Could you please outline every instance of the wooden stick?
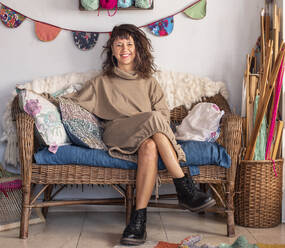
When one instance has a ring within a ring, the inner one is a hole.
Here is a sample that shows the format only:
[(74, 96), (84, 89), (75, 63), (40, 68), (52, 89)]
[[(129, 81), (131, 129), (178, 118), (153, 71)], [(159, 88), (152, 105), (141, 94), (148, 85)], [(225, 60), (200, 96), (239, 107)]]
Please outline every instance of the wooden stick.
[(253, 159), (256, 145), (257, 138), (259, 133), (262, 121), (263, 118), (267, 109), (269, 102), (278, 74), (281, 64), (283, 57), (284, 59), (285, 51), (285, 46), (284, 42), (283, 42), (279, 53), (275, 62), (274, 67), (270, 76), (269, 82), (266, 88), (265, 94), (262, 100), (261, 104), (258, 108), (255, 125), (253, 132), (253, 133), (250, 138), (250, 143), (246, 150), (245, 160), (251, 160)]
[[(279, 51), (279, 43), (280, 25), (280, 14), (277, 12), (280, 12), (280, 9), (278, 9), (276, 4), (274, 4), (273, 17), (273, 26), (274, 44), (273, 42), (274, 50), (273, 48), (274, 52), (273, 63), (275, 62), (277, 55)], [(268, 119), (271, 120), (272, 117), (274, 98), (275, 100), (275, 92), (274, 90), (272, 100), (270, 108), (269, 115)]]
[(281, 139), (283, 129), (284, 125), (284, 121), (278, 121), (277, 128), (277, 132), (275, 141), (273, 149), (272, 156), (271, 156), (274, 161), (276, 158), (277, 153)]
[(250, 144), (247, 148), (245, 158), (247, 160), (252, 160), (254, 156), (255, 148), (258, 134), (261, 126), (262, 120), (264, 116), (268, 106), (269, 102), (276, 80), (279, 70), (281, 63), (285, 53), (284, 48), (284, 42), (282, 45), (282, 50), (278, 55), (276, 62), (274, 66), (274, 69), (271, 74), (269, 82), (266, 88), (266, 93), (262, 102), (258, 109), (256, 119), (254, 130), (252, 135), (250, 139)]
[(249, 83), (250, 81), (249, 90), (249, 102), (250, 104), (254, 103), (256, 94), (257, 87), (258, 77), (259, 79), (259, 74), (250, 74), (249, 77)]
[(246, 129), (246, 117), (242, 117), (242, 147), (247, 147), (246, 140), (247, 142), (246, 137), (247, 139), (246, 134), (247, 130)]
[(247, 131), (248, 129), (247, 135), (248, 133), (247, 145), (249, 145), (249, 139), (252, 133), (253, 129), (253, 123), (254, 113), (253, 115), (254, 109), (254, 105), (257, 87), (258, 78), (258, 74), (250, 74), (249, 77), (248, 92), (249, 92), (248, 96), (247, 107)]
[(273, 26), (274, 44), (274, 63), (276, 59), (279, 49), (279, 42), (280, 24), (280, 17), (278, 11), (279, 13), (280, 9), (278, 9), (276, 4), (274, 4), (273, 11)]
[(282, 59), (281, 67), (279, 71), (277, 81), (275, 84), (274, 96), (272, 100), (272, 109), (270, 109), (270, 117), (268, 122), (269, 124), (268, 135), (266, 149), (266, 155), (265, 159), (269, 159), (271, 154), (271, 147), (274, 135), (274, 133), (276, 121), (278, 109), (281, 91), (282, 89), (284, 70), (284, 62)]
[(266, 54), (266, 60), (263, 72), (261, 81), (260, 82), (260, 97), (261, 101), (264, 96), (266, 87), (266, 83), (268, 79), (268, 76), (270, 69), (272, 59), (273, 51), (273, 42), (271, 39), (267, 45)]
[(261, 60), (262, 68), (263, 68), (265, 60), (265, 28), (264, 19), (265, 11), (263, 8), (261, 11), (260, 21), (261, 35)]
[(254, 74), (255, 72), (256, 74), (256, 61), (255, 52), (254, 48), (252, 48), (250, 56), (250, 64), (249, 62), (250, 67), (249, 72)]
[[(274, 5), (273, 22), (273, 27), (274, 41), (273, 46), (274, 44), (274, 53), (273, 64), (275, 61), (280, 48), (279, 45), (280, 24), (280, 9), (276, 7), (278, 6), (275, 3)], [(273, 107), (275, 96), (275, 92), (274, 90), (273, 95), (270, 108), (269, 115), (268, 119), (271, 120), (272, 117)]]
[(265, 43), (269, 43), (268, 42), (270, 39), (270, 23), (271, 21), (269, 13), (267, 12), (265, 16)]
[(249, 79), (250, 61), (250, 57), (251, 56), (247, 55), (246, 60), (246, 64), (245, 77), (244, 81), (246, 92), (246, 120), (245, 118), (246, 126), (246, 146), (248, 146), (249, 142), (250, 135), (249, 134), (250, 127), (249, 120), (250, 111), (249, 102)]

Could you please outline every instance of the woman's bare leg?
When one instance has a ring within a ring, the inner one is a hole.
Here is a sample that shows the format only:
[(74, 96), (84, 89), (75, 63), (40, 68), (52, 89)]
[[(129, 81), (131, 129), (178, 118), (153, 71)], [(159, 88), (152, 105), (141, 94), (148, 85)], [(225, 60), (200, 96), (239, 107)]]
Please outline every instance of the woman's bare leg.
[(138, 166), (136, 180), (136, 209), (146, 208), (152, 194), (155, 183), (157, 172), (158, 151), (155, 143), (153, 139), (148, 139), (143, 142), (138, 151)]
[(194, 212), (204, 211), (207, 208), (212, 206), (216, 203), (214, 199), (206, 194), (201, 192), (197, 190), (193, 181), (191, 177), (189, 178), (185, 176), (178, 162), (176, 153), (170, 141), (163, 133), (158, 133), (152, 136), (152, 137), (156, 144), (160, 155), (166, 167), (172, 176), (176, 188), (178, 200), (179, 200), (179, 205)]
[(174, 179), (175, 178), (180, 178), (184, 176), (184, 174), (179, 164), (176, 153), (173, 147), (173, 146), (169, 140), (164, 134), (160, 133), (157, 133), (152, 136), (152, 138), (157, 146), (157, 148), (162, 159), (167, 169)]

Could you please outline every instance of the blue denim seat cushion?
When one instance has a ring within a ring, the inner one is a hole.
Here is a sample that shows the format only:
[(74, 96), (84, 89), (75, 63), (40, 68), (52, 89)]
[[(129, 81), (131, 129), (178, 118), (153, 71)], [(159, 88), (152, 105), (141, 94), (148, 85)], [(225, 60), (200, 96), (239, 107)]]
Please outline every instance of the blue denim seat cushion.
[[(75, 164), (95, 166), (126, 169), (136, 169), (137, 165), (136, 163), (116, 158), (109, 156), (108, 152), (103, 150), (86, 148), (74, 145), (68, 145), (64, 146), (60, 146), (56, 154), (50, 153), (46, 147), (33, 155), (37, 164)], [(199, 165), (218, 165), (227, 168), (229, 168), (231, 164), (231, 158), (223, 147), (216, 143), (197, 141), (178, 141), (186, 155), (186, 162), (181, 162), (180, 166), (189, 166), (191, 175), (196, 175), (200, 174)], [(166, 168), (159, 156), (158, 167), (160, 171)]]

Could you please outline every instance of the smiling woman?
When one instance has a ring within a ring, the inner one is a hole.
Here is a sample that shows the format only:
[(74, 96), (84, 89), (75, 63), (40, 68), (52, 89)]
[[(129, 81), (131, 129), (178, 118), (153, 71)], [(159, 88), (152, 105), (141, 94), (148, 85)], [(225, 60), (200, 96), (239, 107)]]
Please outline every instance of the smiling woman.
[(136, 182), (136, 203), (133, 209), (130, 222), (125, 229), (120, 242), (125, 245), (136, 245), (144, 243), (146, 239), (146, 208), (152, 194), (158, 170), (158, 154), (162, 159), (165, 166), (173, 178), (177, 193), (179, 204), (184, 208), (194, 212), (198, 212), (215, 205), (215, 200), (201, 191), (197, 190), (191, 176), (187, 177), (180, 167), (179, 161), (186, 161), (185, 154), (180, 145), (176, 142), (174, 134), (170, 126), (170, 115), (164, 94), (158, 82), (152, 75), (155, 71), (154, 59), (151, 53), (152, 47), (150, 41), (142, 30), (130, 23), (114, 27), (104, 51), (107, 55), (103, 65), (103, 73), (90, 81), (80, 91), (68, 96), (81, 106), (104, 120), (103, 142), (107, 145), (110, 156), (133, 161), (137, 163)]
[(133, 38), (130, 36), (131, 37), (121, 39), (120, 37), (116, 38), (115, 42), (113, 43), (112, 50), (113, 55), (117, 61), (117, 66), (121, 69), (125, 71), (133, 71), (135, 66), (134, 60), (136, 56), (136, 51)]
[(124, 24), (119, 26), (115, 26), (112, 32), (112, 34), (105, 47), (103, 53), (106, 53), (107, 57), (103, 64), (103, 70), (106, 75), (113, 75), (113, 70), (116, 66), (120, 68), (125, 67), (126, 71), (136, 71), (140, 77), (145, 78), (150, 77), (155, 70), (154, 58), (151, 52), (152, 48), (150, 41), (142, 30), (133, 25), (128, 24)]

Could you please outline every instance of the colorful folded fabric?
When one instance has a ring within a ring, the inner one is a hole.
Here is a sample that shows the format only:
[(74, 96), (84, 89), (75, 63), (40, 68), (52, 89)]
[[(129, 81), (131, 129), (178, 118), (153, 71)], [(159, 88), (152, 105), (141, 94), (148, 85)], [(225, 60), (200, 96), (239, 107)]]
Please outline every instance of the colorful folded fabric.
[(0, 182), (0, 194), (1, 192), (7, 197), (8, 197), (7, 192), (19, 189), (23, 188), (22, 187), (22, 180), (18, 179), (15, 180), (2, 182)]
[(118, 8), (127, 8), (133, 5), (134, 4), (134, 0), (118, 0)]
[(99, 0), (81, 0), (81, 5), (87, 10), (97, 10), (99, 7)]
[(138, 8), (148, 9), (149, 8), (152, 6), (152, 2), (154, 1), (151, 0), (135, 0), (135, 6)]

